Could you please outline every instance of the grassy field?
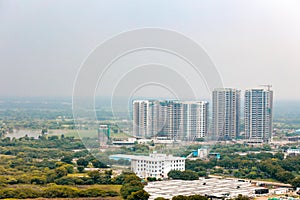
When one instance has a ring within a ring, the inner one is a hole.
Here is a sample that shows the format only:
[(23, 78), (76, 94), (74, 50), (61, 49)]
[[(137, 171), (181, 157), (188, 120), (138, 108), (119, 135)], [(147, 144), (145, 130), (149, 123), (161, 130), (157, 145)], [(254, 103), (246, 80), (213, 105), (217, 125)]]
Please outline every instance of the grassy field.
[(109, 191), (109, 190), (114, 191), (119, 193), (122, 186), (123, 185), (83, 185), (81, 186), (76, 186), (79, 188), (83, 188), (85, 189), (91, 187), (95, 188), (95, 187), (102, 190)]

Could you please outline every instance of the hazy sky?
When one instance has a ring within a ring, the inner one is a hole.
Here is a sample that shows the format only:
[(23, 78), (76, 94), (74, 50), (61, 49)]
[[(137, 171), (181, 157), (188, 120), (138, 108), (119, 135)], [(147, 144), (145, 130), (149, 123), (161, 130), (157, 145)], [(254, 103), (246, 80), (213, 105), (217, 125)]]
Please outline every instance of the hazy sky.
[(111, 36), (130, 29), (145, 27), (158, 27), (176, 30), (190, 37), (204, 47), (219, 71), (223, 79), (224, 85), (228, 87), (249, 88), (265, 83), (271, 83), (275, 92), (276, 99), (291, 99), (300, 100), (300, 86), (299, 82), (300, 70), (300, 0), (251, 0), (247, 1), (233, 0), (180, 1), (172, 0), (108, 0), (104, 1), (50, 0), (0, 0), (0, 96), (71, 96), (73, 84), (79, 66), (93, 48), (98, 44)]

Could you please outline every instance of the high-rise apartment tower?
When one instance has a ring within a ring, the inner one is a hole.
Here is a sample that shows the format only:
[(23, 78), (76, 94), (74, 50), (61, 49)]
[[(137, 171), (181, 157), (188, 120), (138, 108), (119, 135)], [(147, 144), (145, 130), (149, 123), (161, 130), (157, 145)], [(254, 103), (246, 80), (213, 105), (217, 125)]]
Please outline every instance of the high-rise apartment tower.
[(229, 88), (218, 88), (213, 91), (212, 100), (212, 135), (213, 139), (218, 140), (229, 140), (237, 138), (239, 136), (240, 116), (240, 90)]
[(244, 109), (245, 127), (245, 135), (246, 139), (253, 140), (260, 140), (263, 142), (269, 142), (272, 137), (272, 130), (273, 108), (273, 91), (268, 86), (268, 89), (250, 89), (245, 91), (245, 105)]

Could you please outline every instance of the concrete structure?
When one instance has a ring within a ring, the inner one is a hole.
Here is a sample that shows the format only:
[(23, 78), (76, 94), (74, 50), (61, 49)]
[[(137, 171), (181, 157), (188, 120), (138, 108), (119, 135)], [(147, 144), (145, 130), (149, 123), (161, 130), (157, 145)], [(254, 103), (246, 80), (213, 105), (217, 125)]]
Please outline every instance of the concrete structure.
[(126, 146), (134, 145), (138, 140), (135, 138), (128, 138), (125, 140), (118, 140), (116, 139), (112, 141), (112, 143), (113, 145)]
[(212, 115), (212, 131), (214, 139), (219, 140), (228, 140), (235, 139), (239, 135), (240, 113), (240, 90), (229, 88), (218, 88), (214, 89), (212, 97), (212, 104), (213, 108)]
[(110, 140), (110, 129), (109, 125), (100, 125), (99, 129), (98, 130), (98, 138), (100, 142), (100, 146), (103, 147), (107, 146), (111, 141)]
[(221, 157), (221, 154), (220, 153), (216, 153), (212, 152), (213, 153), (209, 153), (209, 157), (216, 158), (218, 161)]
[(296, 142), (300, 141), (300, 136), (294, 136), (286, 138), (288, 139), (288, 141), (292, 142)]
[(202, 147), (204, 148), (201, 148), (192, 152), (192, 156), (195, 157), (199, 157), (197, 158), (203, 159), (207, 158), (209, 154), (209, 151), (207, 147)]
[(203, 138), (207, 135), (208, 129), (208, 102), (202, 101), (170, 101), (148, 100), (134, 100), (133, 103), (133, 132), (134, 136), (139, 137), (166, 137), (167, 139), (176, 140), (192, 141), (198, 138)]
[(287, 149), (287, 154), (290, 155), (300, 155), (300, 148), (296, 149)]
[(245, 138), (249, 140), (257, 141), (270, 142), (272, 137), (272, 130), (273, 108), (273, 91), (269, 89), (254, 89), (246, 90), (245, 95), (245, 104), (244, 111), (245, 117), (244, 115), (245, 121)]
[(177, 170), (184, 171), (185, 169), (185, 158), (179, 157), (175, 157), (171, 155), (153, 153), (148, 156), (125, 155), (121, 154), (112, 155), (108, 158), (115, 160), (119, 160), (121, 159), (131, 161), (131, 169), (135, 174), (141, 178), (153, 177), (160, 178), (167, 178), (167, 174), (172, 170)]
[(182, 121), (184, 137), (183, 139), (188, 141), (192, 141), (198, 138), (203, 138), (207, 135), (208, 129), (208, 103), (204, 101), (183, 101), (182, 104), (183, 108), (182, 109)]
[(158, 197), (163, 197), (168, 199), (172, 199), (172, 197), (180, 195), (188, 196), (191, 195), (197, 195), (195, 194), (206, 196), (204, 195), (214, 198), (223, 198), (228, 199), (236, 197), (240, 194), (251, 197), (261, 196), (257, 193), (267, 188), (262, 187), (258, 187), (253, 185), (248, 181), (240, 181), (233, 179), (221, 179), (213, 178), (207, 179), (201, 178), (198, 180), (191, 181), (175, 180), (164, 181), (150, 182), (144, 189), (151, 195), (149, 199), (152, 200)]
[(149, 116), (149, 101), (147, 100), (137, 100), (133, 102), (133, 130), (134, 136), (141, 137), (147, 137), (149, 133), (149, 125), (150, 121)]
[(162, 154), (158, 154), (154, 153), (156, 154), (150, 154), (150, 156), (135, 156), (131, 158), (131, 170), (138, 176), (142, 178), (152, 177), (161, 178), (166, 178), (168, 173), (172, 170), (177, 170), (184, 171), (185, 169), (185, 159), (180, 157), (174, 157), (171, 155)]

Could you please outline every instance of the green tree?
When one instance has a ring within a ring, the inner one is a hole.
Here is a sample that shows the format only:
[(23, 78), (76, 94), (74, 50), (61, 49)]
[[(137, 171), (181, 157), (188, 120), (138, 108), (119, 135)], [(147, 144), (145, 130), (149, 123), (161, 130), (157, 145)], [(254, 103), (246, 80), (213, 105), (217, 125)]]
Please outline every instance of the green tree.
[(208, 198), (204, 196), (198, 195), (194, 195), (188, 196), (178, 195), (180, 196), (176, 196), (171, 199), (174, 200), (208, 200)]
[(280, 172), (276, 174), (276, 179), (281, 182), (286, 183), (287, 183), (293, 180), (295, 177), (291, 172), (284, 171), (280, 171)]
[(283, 160), (284, 158), (284, 153), (280, 152), (278, 152), (273, 156), (276, 158), (280, 160)]
[[(31, 176), (27, 175), (28, 174), (23, 174), (21, 175), (16, 177), (18, 182), (18, 183), (23, 184), (29, 184), (31, 181)], [(1, 184), (1, 179), (0, 181), (0, 186)]]
[(79, 173), (83, 173), (85, 168), (84, 166), (77, 166), (77, 171), (78, 169)]
[(76, 188), (71, 187), (67, 186), (60, 186), (52, 185), (52, 186), (45, 188), (43, 191), (42, 197), (47, 198), (74, 198), (79, 197), (79, 190)]
[(240, 194), (239, 193), (238, 197), (234, 198), (234, 200), (250, 200), (250, 198), (246, 196), (244, 196)]
[(68, 174), (70, 174), (74, 173), (74, 166), (70, 164), (64, 164), (66, 165), (61, 165), (67, 170)]
[(114, 184), (117, 184), (122, 185), (126, 183), (125, 180), (128, 176), (131, 176), (131, 178), (126, 180), (130, 182), (129, 180), (135, 180), (140, 181), (140, 178), (136, 176), (133, 172), (129, 171), (130, 172), (125, 171), (127, 172), (123, 172), (113, 180)]
[(91, 171), (90, 171), (87, 173), (88, 175), (94, 182), (95, 184), (97, 182), (101, 175), (99, 171), (95, 170)]
[(76, 162), (78, 166), (82, 166), (87, 167), (89, 163), (88, 160), (87, 160), (84, 158), (79, 158)]
[(80, 185), (84, 184), (84, 182), (81, 178), (77, 177), (73, 177), (66, 176), (62, 177), (58, 179), (55, 180), (55, 183), (59, 185), (76, 185), (76, 184)]
[(98, 197), (103, 195), (104, 193), (104, 191), (99, 189), (100, 188), (93, 187), (91, 188), (89, 188), (80, 192), (80, 196), (83, 197)]
[(70, 164), (72, 164), (72, 159), (74, 158), (70, 155), (66, 155), (60, 160), (63, 162)]
[(300, 177), (298, 177), (296, 178), (291, 181), (291, 185), (295, 188), (300, 187)]
[(205, 196), (197, 195), (190, 195), (192, 196), (188, 196), (188, 200), (207, 200), (209, 199)]
[(41, 132), (42, 134), (43, 135), (47, 133), (49, 131), (45, 128), (43, 128)]
[(134, 192), (136, 192), (143, 189), (143, 186), (140, 181), (134, 180), (133, 180), (128, 183), (123, 184), (120, 191), (123, 198), (125, 199), (129, 196)]
[(197, 173), (190, 170), (185, 170), (187, 171), (183, 171), (182, 176), (182, 180), (198, 180), (199, 178), (198, 174)]
[(177, 170), (171, 170), (171, 171), (167, 173), (169, 174), (167, 174), (169, 178), (176, 179), (181, 179), (182, 176), (182, 172)]
[(109, 167), (100, 161), (96, 159), (95, 159), (91, 161), (94, 167), (97, 168), (107, 168)]
[(141, 180), (139, 177), (134, 174), (129, 174), (131, 175), (127, 175), (124, 180), (123, 184), (126, 183), (128, 183), (132, 181), (136, 181), (140, 182)]
[(174, 200), (188, 200), (188, 197), (187, 196), (179, 195), (177, 196), (175, 196), (171, 199)]
[(31, 178), (30, 183), (32, 184), (36, 184), (41, 185), (46, 184), (47, 180), (46, 181), (46, 177), (42, 176), (35, 176)]
[(188, 180), (197, 180), (199, 179), (199, 175), (195, 172), (190, 170), (182, 171), (175, 170), (171, 170), (168, 174), (168, 177), (173, 179)]
[(156, 177), (147, 177), (147, 181), (152, 182), (152, 181), (156, 181), (157, 180)]
[(149, 193), (148, 193), (144, 190), (140, 190), (136, 192), (134, 192), (126, 198), (129, 200), (148, 200), (150, 196)]
[(56, 178), (60, 178), (67, 175), (68, 173), (66, 168), (62, 166), (55, 169)]

